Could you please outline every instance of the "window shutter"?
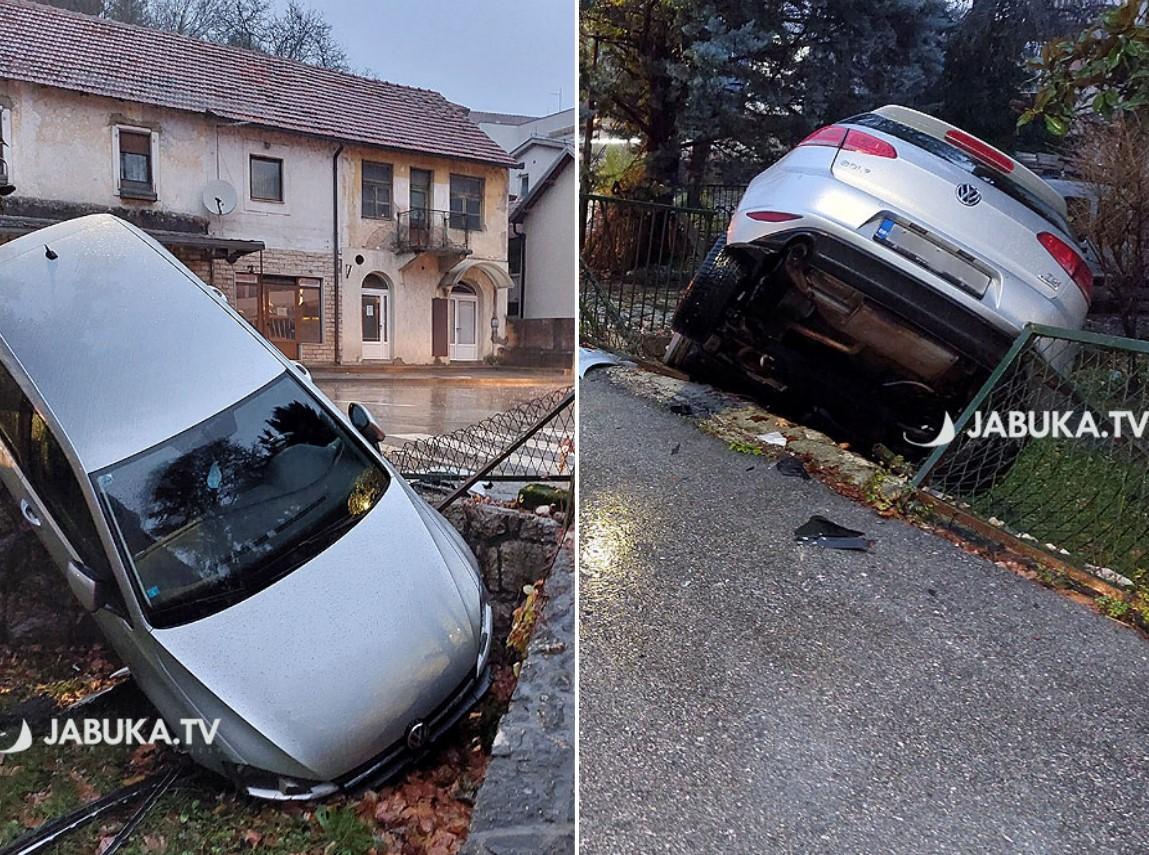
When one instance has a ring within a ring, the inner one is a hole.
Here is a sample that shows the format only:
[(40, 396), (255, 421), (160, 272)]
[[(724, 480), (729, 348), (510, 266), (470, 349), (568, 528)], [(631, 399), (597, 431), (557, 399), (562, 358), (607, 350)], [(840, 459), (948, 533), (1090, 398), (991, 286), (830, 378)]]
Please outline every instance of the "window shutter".
[(432, 298), (432, 357), (448, 357), (448, 300), (443, 298)]

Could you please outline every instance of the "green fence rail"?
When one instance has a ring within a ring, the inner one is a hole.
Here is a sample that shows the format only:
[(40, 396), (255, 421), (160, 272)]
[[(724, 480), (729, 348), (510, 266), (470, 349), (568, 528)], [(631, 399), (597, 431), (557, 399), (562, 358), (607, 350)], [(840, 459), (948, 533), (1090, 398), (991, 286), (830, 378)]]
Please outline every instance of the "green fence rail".
[(725, 230), (729, 217), (725, 210), (673, 206), (592, 194), (582, 199), (585, 218), (581, 251), (580, 313), (581, 339), (602, 346), (650, 356), (659, 355), (669, 339), (671, 318), (681, 295), (697, 267), (718, 236)]
[(912, 482), (1002, 530), (1121, 587), (1149, 595), (1149, 342), (1036, 325), (1026, 327), (983, 387), (954, 423), (955, 439), (933, 450)]

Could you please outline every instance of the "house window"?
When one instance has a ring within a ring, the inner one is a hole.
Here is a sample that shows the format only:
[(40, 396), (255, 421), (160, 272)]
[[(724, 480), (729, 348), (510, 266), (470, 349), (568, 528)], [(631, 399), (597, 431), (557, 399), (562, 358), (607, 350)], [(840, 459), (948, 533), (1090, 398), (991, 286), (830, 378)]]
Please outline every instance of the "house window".
[(508, 271), (513, 283), (508, 295), (508, 317), (521, 317), (523, 306), (523, 278), (525, 263), (525, 235), (515, 235), (508, 240)]
[(260, 292), (258, 282), (258, 277), (253, 274), (236, 274), (235, 280), (236, 284), (236, 309), (253, 327), (260, 328), (259, 308), (260, 304)]
[(476, 230), (482, 230), (482, 204), (484, 188), (484, 180), (480, 178), (452, 175), (450, 179), (450, 228)]
[(250, 158), (250, 195), (253, 200), (262, 201), (283, 202), (283, 159), (253, 155)]
[(296, 347), (300, 344), (322, 343), (322, 281), (318, 278), (308, 277), (262, 276), (252, 273), (236, 273), (235, 278), (236, 292), (235, 307), (242, 316), (263, 335), (278, 345)]
[(153, 134), (148, 130), (117, 128), (119, 195), (123, 197), (149, 199), (156, 199), (153, 141)]
[(392, 168), (390, 164), (367, 161), (362, 162), (362, 214), (363, 218), (384, 219), (390, 218), (392, 201)]
[(298, 280), (298, 306), (299, 328), (298, 341), (305, 343), (318, 343), (322, 341), (321, 293), (320, 279), (302, 278)]
[(529, 182), (530, 178), (529, 173), (523, 173), (520, 177), (520, 189), (519, 198), (524, 198), (528, 195), (529, 189)]

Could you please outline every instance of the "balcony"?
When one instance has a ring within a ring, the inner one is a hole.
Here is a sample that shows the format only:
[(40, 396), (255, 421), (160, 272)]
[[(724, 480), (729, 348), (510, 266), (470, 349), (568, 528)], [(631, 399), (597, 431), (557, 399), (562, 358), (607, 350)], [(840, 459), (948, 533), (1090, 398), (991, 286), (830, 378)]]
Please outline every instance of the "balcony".
[(450, 256), (467, 257), (472, 251), (469, 246), (470, 232), (464, 228), (454, 228), (451, 224), (464, 225), (464, 217), (459, 214), (453, 215), (447, 211), (424, 209), (414, 209), (397, 213), (396, 252), (427, 253), (438, 256)]

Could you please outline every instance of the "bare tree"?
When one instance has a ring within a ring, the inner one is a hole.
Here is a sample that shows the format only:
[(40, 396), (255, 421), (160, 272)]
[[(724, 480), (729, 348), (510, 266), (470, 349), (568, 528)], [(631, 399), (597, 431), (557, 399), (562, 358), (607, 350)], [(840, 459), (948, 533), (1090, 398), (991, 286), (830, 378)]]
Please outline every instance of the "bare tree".
[(263, 49), (270, 54), (319, 66), (342, 69), (347, 67), (346, 55), (333, 36), (332, 27), (317, 9), (302, 6), (295, 0), (290, 0), (285, 11), (269, 20)]
[(210, 40), (237, 47), (263, 51), (269, 11), (267, 0), (217, 0), (220, 4), (221, 17), (218, 32)]
[(151, 18), (148, 0), (107, 0), (104, 4), (103, 15), (108, 18), (126, 23), (143, 26), (151, 26)]
[(206, 41), (253, 50), (314, 65), (344, 70), (348, 67), (346, 55), (321, 11), (295, 0), (290, 0), (284, 10), (277, 12), (268, 0), (46, 0), (50, 5), (134, 24), (148, 26)]
[(151, 0), (151, 17), (153, 25), (159, 29), (203, 40), (216, 40), (224, 28), (224, 4), (218, 0)]
[(1105, 274), (1105, 285), (1119, 313), (1125, 335), (1138, 338), (1139, 306), (1149, 274), (1149, 160), (1144, 154), (1149, 143), (1149, 133), (1133, 116), (1120, 116), (1107, 123), (1092, 123), (1081, 130), (1075, 166), (1081, 178), (1095, 187), (1095, 205), (1075, 222), (1076, 228), (1096, 246)]
[(105, 5), (104, 0), (42, 0), (46, 5), (50, 5), (59, 8), (91, 15), (103, 15)]

